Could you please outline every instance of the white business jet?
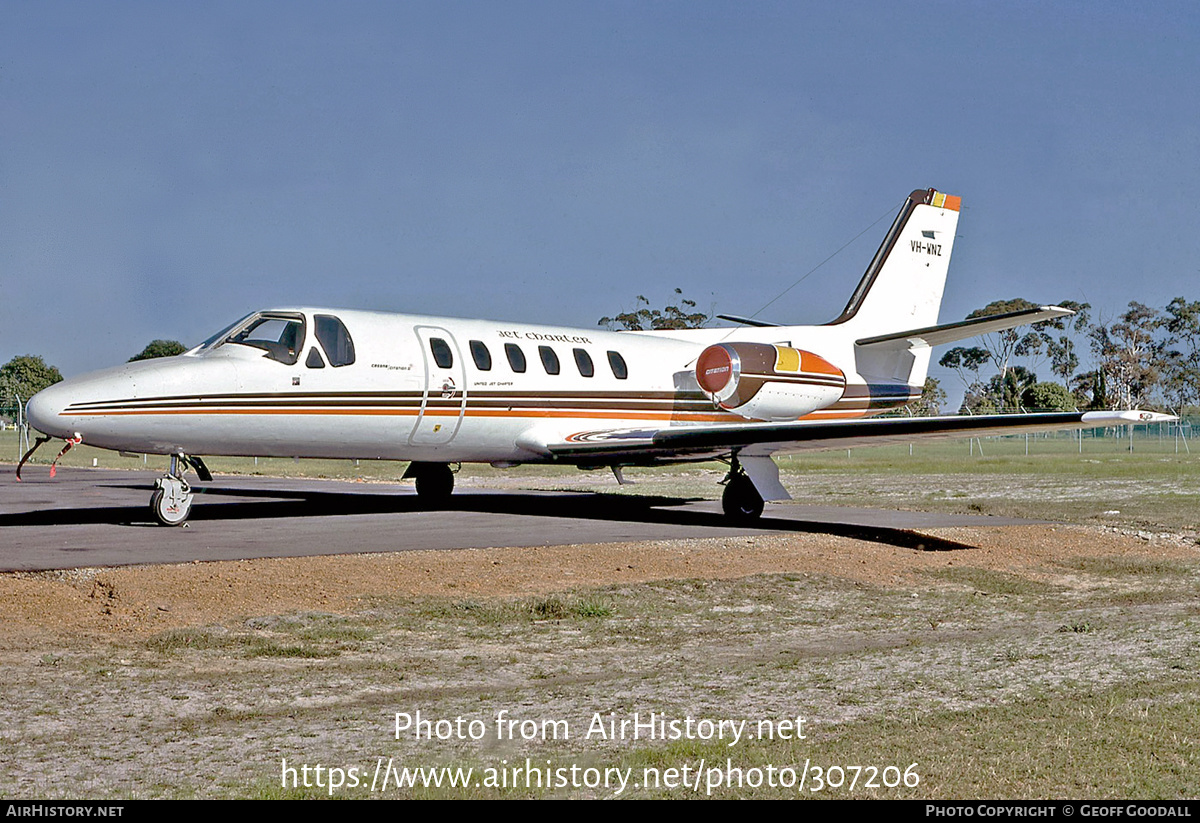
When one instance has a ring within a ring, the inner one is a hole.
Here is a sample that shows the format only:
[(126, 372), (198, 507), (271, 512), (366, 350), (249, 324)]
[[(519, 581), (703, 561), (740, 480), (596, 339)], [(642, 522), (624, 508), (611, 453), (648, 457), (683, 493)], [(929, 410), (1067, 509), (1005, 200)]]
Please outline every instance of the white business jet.
[(211, 479), (203, 455), (411, 460), (405, 476), (415, 478), (418, 496), (435, 506), (452, 492), (452, 463), (481, 462), (504, 468), (524, 463), (562, 463), (585, 469), (610, 467), (622, 483), (622, 467), (720, 459), (730, 464), (722, 502), (727, 516), (744, 522), (758, 518), (766, 501), (788, 499), (771, 455), (891, 441), (1138, 423), (1172, 418), (1141, 411), (912, 418), (878, 417), (921, 396), (932, 346), (1072, 313), (1054, 306), (937, 326), (961, 200), (929, 188), (910, 194), (841, 316), (821, 326), (785, 326), (735, 318), (741, 327), (659, 331), (620, 332), (359, 311), (296, 307), (254, 312), (177, 357), (138, 362), (60, 382), (30, 399), (27, 419), (46, 436), (108, 449), (170, 455), (170, 469), (157, 483), (150, 505), (160, 523), (179, 526), (189, 515), (193, 494), (183, 474), (191, 467), (203, 481)]

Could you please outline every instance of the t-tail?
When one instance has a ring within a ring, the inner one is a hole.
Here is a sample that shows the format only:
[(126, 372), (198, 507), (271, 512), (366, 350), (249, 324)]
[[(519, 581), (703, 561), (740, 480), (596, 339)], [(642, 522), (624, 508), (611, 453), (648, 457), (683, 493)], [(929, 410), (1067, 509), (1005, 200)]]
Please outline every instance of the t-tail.
[(950, 343), (989, 333), (1072, 314), (1070, 310), (1051, 305), (937, 325), (962, 199), (930, 189), (913, 191), (905, 203), (842, 314), (827, 326), (843, 328), (853, 338), (857, 372), (873, 384), (906, 384), (913, 396), (920, 394), (927, 375), (932, 346)]
[[(841, 315), (827, 325), (841, 327), (854, 336), (857, 371), (869, 380), (895, 384), (905, 384), (918, 394), (926, 378), (930, 356), (929, 344), (910, 340), (907, 333), (932, 328), (937, 323), (961, 206), (961, 198), (931, 189), (911, 192)], [(876, 341), (875, 345), (863, 345), (870, 340)]]
[(901, 209), (843, 312), (830, 325), (843, 324), (876, 335), (936, 325), (945, 285), (962, 199), (929, 189), (913, 191)]

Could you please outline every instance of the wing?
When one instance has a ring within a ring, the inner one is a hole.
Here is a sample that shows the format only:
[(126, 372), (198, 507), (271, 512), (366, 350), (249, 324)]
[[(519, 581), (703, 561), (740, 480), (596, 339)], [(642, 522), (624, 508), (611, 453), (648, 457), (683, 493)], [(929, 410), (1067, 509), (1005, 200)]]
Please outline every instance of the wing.
[(801, 421), (785, 423), (756, 423), (666, 427), (658, 429), (615, 429), (578, 432), (562, 442), (543, 444), (543, 451), (557, 459), (582, 465), (647, 464), (705, 459), (735, 453), (756, 456), (885, 444), (890, 442), (1088, 428), (1165, 422), (1178, 419), (1170, 415), (1137, 411), (1039, 413), (1015, 415), (948, 416), (905, 418), (877, 418), (841, 421)]

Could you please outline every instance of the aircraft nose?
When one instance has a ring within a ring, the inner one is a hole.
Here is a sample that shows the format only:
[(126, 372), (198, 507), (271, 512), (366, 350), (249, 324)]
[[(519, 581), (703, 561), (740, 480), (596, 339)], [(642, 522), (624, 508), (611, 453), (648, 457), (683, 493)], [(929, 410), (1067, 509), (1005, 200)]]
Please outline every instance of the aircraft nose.
[(44, 434), (65, 438), (73, 435), (61, 414), (68, 404), (68, 393), (59, 384), (42, 390), (29, 399), (26, 408), (26, 415), (31, 426)]

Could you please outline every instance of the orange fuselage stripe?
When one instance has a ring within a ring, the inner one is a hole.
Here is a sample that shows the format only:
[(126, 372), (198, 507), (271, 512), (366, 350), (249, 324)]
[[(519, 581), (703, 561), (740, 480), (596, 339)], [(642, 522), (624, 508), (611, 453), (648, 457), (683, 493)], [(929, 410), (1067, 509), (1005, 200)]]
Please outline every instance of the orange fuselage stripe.
[[(706, 414), (687, 412), (562, 411), (466, 409), (431, 408), (423, 411), (424, 416), (451, 417), (469, 416), (474, 417), (593, 419), (618, 420), (623, 419), (638, 420), (687, 421), (725, 423), (742, 422), (750, 419), (732, 414)], [(402, 409), (224, 409), (137, 410), (98, 412), (80, 412), (63, 416), (97, 417), (173, 415), (263, 415), (276, 416), (283, 415), (374, 416), (416, 417), (422, 414), (419, 408)], [(867, 409), (848, 411), (819, 410), (798, 419), (837, 418), (852, 418), (866, 416)]]

